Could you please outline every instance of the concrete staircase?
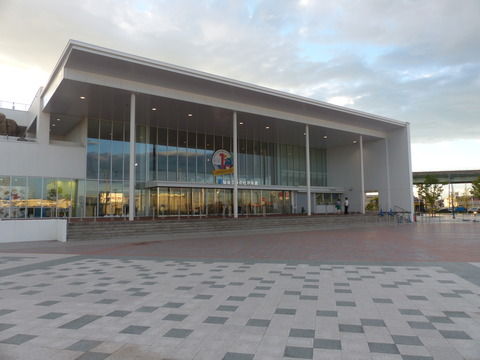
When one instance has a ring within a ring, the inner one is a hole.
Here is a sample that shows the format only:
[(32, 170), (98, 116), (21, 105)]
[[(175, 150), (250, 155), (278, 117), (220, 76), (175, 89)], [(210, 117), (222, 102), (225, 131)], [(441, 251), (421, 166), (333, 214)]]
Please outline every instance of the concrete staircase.
[(208, 234), (233, 233), (256, 233), (294, 231), (301, 231), (342, 228), (354, 226), (370, 226), (394, 223), (389, 217), (381, 217), (377, 215), (326, 215), (321, 216), (280, 216), (252, 217), (235, 219), (229, 218), (169, 218), (150, 220), (146, 219), (136, 220), (132, 222), (114, 219), (110, 221), (104, 219), (95, 222), (91, 220), (68, 223), (67, 236), (67, 241), (110, 239), (116, 238), (120, 239), (145, 237), (162, 239), (181, 236), (204, 236)]

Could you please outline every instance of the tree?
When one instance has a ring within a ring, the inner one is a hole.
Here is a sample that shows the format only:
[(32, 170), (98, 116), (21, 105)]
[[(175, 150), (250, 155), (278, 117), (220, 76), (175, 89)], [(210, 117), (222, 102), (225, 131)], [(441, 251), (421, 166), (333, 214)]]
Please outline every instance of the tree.
[(471, 195), (475, 198), (480, 198), (480, 175), (478, 178), (472, 181), (472, 187), (470, 190)]
[(439, 184), (438, 178), (432, 175), (426, 175), (425, 179), (423, 184), (418, 184), (417, 189), (419, 198), (424, 201), (425, 204), (433, 216), (436, 206), (436, 202), (440, 199), (444, 189), (442, 184)]

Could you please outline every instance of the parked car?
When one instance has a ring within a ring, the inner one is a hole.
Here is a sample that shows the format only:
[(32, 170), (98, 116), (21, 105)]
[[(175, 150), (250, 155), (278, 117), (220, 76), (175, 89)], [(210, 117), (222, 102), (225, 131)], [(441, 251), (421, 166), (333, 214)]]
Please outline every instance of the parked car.
[(458, 213), (466, 213), (467, 211), (468, 210), (464, 207), (462, 206), (458, 206), (456, 207), (455, 208), (455, 212)]
[(438, 213), (452, 213), (452, 212), (451, 208), (442, 208), (436, 211)]
[(468, 209), (468, 213), (472, 213), (476, 215), (477, 214), (480, 212), (480, 208), (476, 207), (473, 207)]

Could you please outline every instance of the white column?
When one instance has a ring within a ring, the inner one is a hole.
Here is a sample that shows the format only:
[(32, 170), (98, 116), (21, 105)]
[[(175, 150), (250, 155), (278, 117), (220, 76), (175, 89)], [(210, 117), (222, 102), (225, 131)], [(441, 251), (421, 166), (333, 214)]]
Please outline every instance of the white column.
[(363, 141), (363, 136), (360, 136), (359, 142), (360, 160), (360, 167), (361, 187), (360, 192), (361, 190), (360, 199), (361, 213), (365, 215), (365, 195), (364, 174), (364, 162)]
[(233, 210), (234, 218), (238, 218), (238, 168), (237, 153), (238, 149), (237, 120), (237, 114), (235, 110), (233, 113), (233, 171), (233, 183), (234, 187), (233, 192)]
[(135, 158), (136, 160), (135, 151), (135, 120), (136, 102), (136, 98), (134, 93), (132, 92), (130, 102), (130, 146), (129, 169), (129, 221), (133, 221), (135, 216)]
[(389, 159), (389, 155), (388, 138), (384, 138), (385, 146), (385, 159), (386, 179), (387, 207), (387, 211), (391, 209), (392, 208), (391, 201), (390, 179), (390, 174), (389, 163), (390, 163)]
[(307, 123), (305, 126), (305, 137), (306, 159), (306, 175), (307, 197), (307, 215), (311, 217), (311, 184), (310, 177), (311, 179), (310, 172), (310, 152), (309, 131), (309, 127)]

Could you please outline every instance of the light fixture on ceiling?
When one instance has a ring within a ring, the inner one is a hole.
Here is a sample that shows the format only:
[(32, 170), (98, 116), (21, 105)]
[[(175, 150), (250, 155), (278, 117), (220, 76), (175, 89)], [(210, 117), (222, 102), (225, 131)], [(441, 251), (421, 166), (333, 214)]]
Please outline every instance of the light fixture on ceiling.
[(304, 131), (303, 135), (306, 136), (306, 133)]
[(329, 137), (326, 135), (324, 135), (323, 138), (326, 139)]
[(50, 125), (53, 127), (55, 127), (57, 125), (53, 123), (53, 124)]
[(138, 163), (134, 163), (134, 166), (137, 167), (138, 165)]
[(270, 129), (270, 126), (265, 126), (265, 130), (266, 128), (267, 130)]
[(154, 107), (153, 106), (152, 111), (156, 111), (158, 109)]
[(80, 96), (81, 101), (82, 100), (85, 100), (87, 98), (84, 96)]
[(60, 118), (56, 118), (56, 121), (60, 121), (61, 119)]
[(353, 140), (353, 143), (356, 144), (357, 142), (357, 140)]
[(239, 124), (240, 125), (244, 125), (244, 122), (240, 121)]
[(192, 117), (194, 115), (192, 113), (188, 113), (188, 117)]

